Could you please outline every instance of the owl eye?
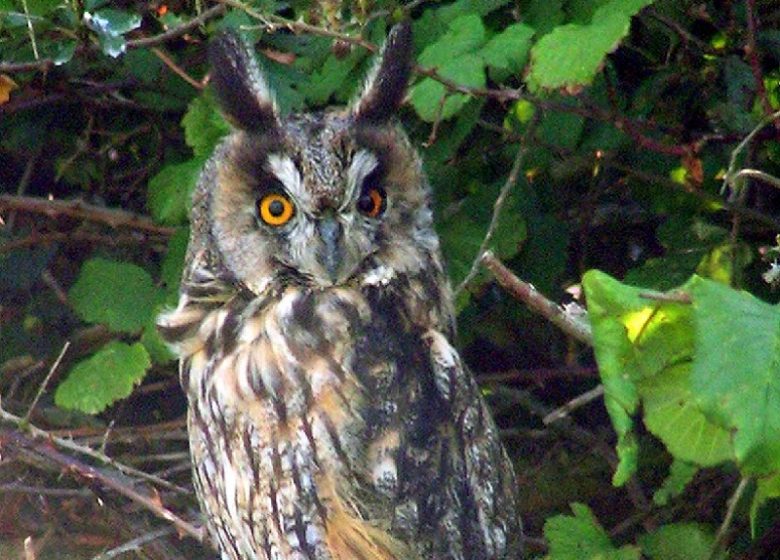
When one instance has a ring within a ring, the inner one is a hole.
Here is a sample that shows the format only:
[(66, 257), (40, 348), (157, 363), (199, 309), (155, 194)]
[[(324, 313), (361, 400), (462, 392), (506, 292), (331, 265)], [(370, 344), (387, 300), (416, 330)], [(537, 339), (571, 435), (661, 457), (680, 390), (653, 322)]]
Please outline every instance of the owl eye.
[(285, 195), (278, 193), (270, 193), (263, 196), (258, 202), (258, 208), (261, 219), (267, 224), (273, 226), (282, 226), (289, 222), (294, 214), (294, 207), (292, 202)]
[(386, 192), (380, 187), (364, 187), (363, 191), (357, 201), (357, 209), (366, 216), (374, 218), (379, 216), (386, 210)]

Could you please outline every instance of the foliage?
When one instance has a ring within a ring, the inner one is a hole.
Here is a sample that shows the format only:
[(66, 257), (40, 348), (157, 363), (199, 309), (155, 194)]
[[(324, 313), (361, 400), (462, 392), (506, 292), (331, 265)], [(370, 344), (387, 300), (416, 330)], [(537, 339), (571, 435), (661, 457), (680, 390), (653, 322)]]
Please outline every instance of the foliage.
[[(457, 298), (461, 346), (468, 361), (483, 378), (520, 474), (528, 535), (544, 535), (548, 544), (529, 551), (550, 558), (671, 558), (764, 557), (780, 524), (780, 369), (777, 294), (780, 223), (777, 219), (780, 149), (774, 114), (780, 107), (780, 8), (774, 0), (447, 0), (443, 2), (329, 2), (254, 0), (227, 3), (0, 0), (0, 392), (3, 408), (24, 409), (34, 398), (54, 360), (67, 340), (73, 342), (37, 409), (48, 426), (125, 425), (170, 420), (182, 414), (182, 402), (153, 388), (176, 386), (175, 365), (152, 323), (159, 310), (175, 304), (188, 235), (189, 198), (204, 163), (228, 131), (206, 84), (205, 46), (221, 28), (236, 28), (257, 46), (260, 63), (284, 113), (350, 102), (372, 64), (369, 46), (380, 44), (390, 25), (406, 16), (412, 20), (416, 68), (400, 118), (421, 155), (435, 194), (435, 215), (453, 286), (462, 286)], [(593, 332), (593, 354), (535, 318), (473, 265), (488, 234), (487, 246), (516, 273), (556, 301), (583, 290)], [(572, 415), (572, 428), (537, 423), (535, 411), (563, 405), (601, 381), (605, 398)], [(148, 405), (132, 395), (138, 385), (154, 394)], [(93, 416), (62, 415), (65, 409)]]

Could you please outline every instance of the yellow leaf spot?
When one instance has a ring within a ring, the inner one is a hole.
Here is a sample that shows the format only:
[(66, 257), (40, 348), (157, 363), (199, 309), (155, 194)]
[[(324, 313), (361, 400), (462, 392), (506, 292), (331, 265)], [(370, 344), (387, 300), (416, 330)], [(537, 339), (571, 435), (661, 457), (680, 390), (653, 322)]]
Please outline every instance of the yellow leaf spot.
[(633, 343), (635, 342), (639, 335), (646, 327), (647, 323), (653, 315), (654, 311), (653, 307), (646, 307), (641, 310), (629, 313), (623, 316), (622, 321), (625, 326), (629, 340)]

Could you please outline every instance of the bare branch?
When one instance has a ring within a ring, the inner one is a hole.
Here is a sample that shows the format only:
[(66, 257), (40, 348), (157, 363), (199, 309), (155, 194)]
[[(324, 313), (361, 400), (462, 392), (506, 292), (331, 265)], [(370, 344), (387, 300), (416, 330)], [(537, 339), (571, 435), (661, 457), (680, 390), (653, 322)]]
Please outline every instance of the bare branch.
[(183, 534), (189, 535), (199, 541), (203, 541), (203, 531), (197, 527), (184, 520), (162, 505), (158, 497), (145, 495), (123, 483), (115, 476), (111, 476), (99, 469), (68, 456), (47, 445), (43, 445), (32, 440), (17, 431), (0, 432), (0, 446), (10, 445), (13, 449), (28, 452), (55, 464), (72, 474), (85, 479), (98, 482), (103, 486), (122, 495), (145, 508), (159, 517), (171, 523)]
[(94, 222), (102, 223), (114, 228), (124, 227), (162, 235), (169, 236), (174, 233), (175, 228), (158, 225), (145, 216), (122, 210), (106, 208), (88, 204), (78, 200), (69, 201), (57, 200), (51, 200), (35, 197), (7, 195), (0, 195), (0, 210), (16, 210), (47, 215), (51, 217), (66, 216)]
[(567, 309), (550, 300), (543, 295), (532, 285), (521, 280), (488, 250), (483, 256), (481, 260), (494, 276), (497, 282), (515, 297), (526, 304), (531, 310), (541, 315), (562, 330), (568, 335), (592, 347), (593, 343), (591, 328), (586, 318), (574, 312), (571, 308)]

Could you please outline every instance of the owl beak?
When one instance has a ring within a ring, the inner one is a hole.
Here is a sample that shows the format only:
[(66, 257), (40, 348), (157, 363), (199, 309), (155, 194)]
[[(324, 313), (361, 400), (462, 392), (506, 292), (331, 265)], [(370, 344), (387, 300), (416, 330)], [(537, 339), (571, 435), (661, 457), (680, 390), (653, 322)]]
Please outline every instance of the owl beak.
[(320, 220), (318, 224), (319, 235), (322, 243), (319, 253), (320, 261), (328, 275), (332, 284), (336, 284), (342, 277), (344, 270), (345, 253), (343, 239), (343, 226), (340, 224), (335, 215), (327, 215)]

